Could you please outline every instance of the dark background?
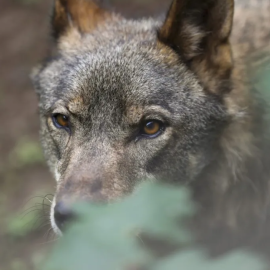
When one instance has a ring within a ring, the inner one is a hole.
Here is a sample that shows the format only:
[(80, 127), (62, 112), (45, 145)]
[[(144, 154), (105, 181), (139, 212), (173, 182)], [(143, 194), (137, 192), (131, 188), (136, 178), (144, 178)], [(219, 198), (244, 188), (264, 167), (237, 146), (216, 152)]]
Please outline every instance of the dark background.
[[(0, 270), (25, 270), (38, 269), (40, 264), (46, 255), (46, 251), (55, 240), (49, 224), (48, 213), (51, 195), (45, 196), (53, 193), (55, 184), (44, 162), (42, 152), (40, 148), (38, 132), (39, 127), (37, 101), (29, 76), (32, 67), (49, 54), (54, 46), (50, 36), (49, 22), (52, 4), (52, 0), (0, 0)], [(111, 6), (114, 11), (118, 11), (128, 17), (136, 18), (143, 16), (156, 15), (167, 10), (170, 0), (110, 0)]]

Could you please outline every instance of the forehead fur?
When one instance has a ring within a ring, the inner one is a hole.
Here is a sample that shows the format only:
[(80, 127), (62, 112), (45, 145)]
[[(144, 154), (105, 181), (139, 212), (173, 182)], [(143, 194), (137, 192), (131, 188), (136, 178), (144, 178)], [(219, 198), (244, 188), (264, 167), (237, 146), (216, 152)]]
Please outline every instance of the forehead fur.
[(204, 107), (208, 111), (204, 117), (215, 114), (220, 115), (214, 111), (222, 108), (212, 100), (215, 105), (210, 112), (207, 108), (206, 101), (212, 103), (193, 73), (186, 68), (174, 51), (159, 42), (157, 38), (157, 29), (159, 23), (151, 20), (131, 21), (123, 19), (108, 22), (90, 34), (81, 35), (78, 41), (81, 46), (62, 49), (57, 58), (45, 65), (35, 78), (36, 87), (41, 99), (40, 105), (42, 110), (48, 110), (59, 99), (64, 100), (71, 110), (78, 111), (83, 109), (85, 113), (91, 107), (91, 113), (101, 110), (105, 113), (122, 110), (118, 115), (126, 111), (132, 106), (137, 106), (141, 107), (153, 105), (158, 105), (174, 113), (174, 117), (185, 117), (189, 110), (190, 106), (194, 107), (193, 117)]
[(156, 36), (157, 30), (161, 24), (159, 20), (149, 19), (142, 19), (139, 21), (132, 20), (128, 20), (123, 18), (118, 15), (113, 14), (108, 20), (103, 21), (103, 23), (99, 25), (90, 33), (83, 34), (79, 32), (76, 28), (72, 28), (67, 34), (61, 37), (58, 43), (60, 51), (64, 53), (75, 53), (85, 51), (94, 50), (100, 48), (100, 46), (104, 47), (109, 46), (116, 46), (126, 42), (132, 42), (139, 43), (145, 41), (152, 41), (156, 40)]
[[(135, 82), (138, 86), (145, 82), (159, 84), (165, 79), (156, 76), (152, 77), (150, 73), (156, 73), (161, 75), (164, 70), (169, 68), (179, 74), (187, 72), (184, 66), (180, 64), (178, 58), (172, 50), (158, 43), (156, 33), (159, 23), (153, 20), (131, 21), (123, 19), (108, 22), (90, 34), (81, 35), (77, 42), (78, 47), (69, 44), (70, 47), (61, 50), (57, 58), (45, 65), (37, 77), (40, 87), (42, 91), (53, 93), (57, 87), (59, 93), (65, 94), (64, 90), (68, 88), (73, 90), (84, 89), (85, 83), (96, 84), (94, 86), (100, 87), (99, 83), (110, 80), (111, 86), (114, 81), (118, 87), (122, 83), (127, 85)], [(167, 81), (175, 81), (179, 79), (174, 74), (170, 75), (166, 73)], [(143, 93), (140, 90), (140, 97)], [(58, 88), (61, 87), (62, 91)]]

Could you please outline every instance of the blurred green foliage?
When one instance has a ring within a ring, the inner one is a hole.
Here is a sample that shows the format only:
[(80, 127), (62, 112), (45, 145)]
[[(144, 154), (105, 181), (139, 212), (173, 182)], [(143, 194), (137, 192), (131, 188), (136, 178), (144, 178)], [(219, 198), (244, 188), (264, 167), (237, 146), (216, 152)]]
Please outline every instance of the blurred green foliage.
[[(31, 140), (27, 138), (21, 138), (17, 143), (11, 152), (10, 152), (6, 161), (0, 168), (0, 177), (2, 176), (5, 181), (5, 185), (2, 193), (0, 189), (0, 227), (2, 228), (2, 232), (8, 235), (13, 238), (20, 238), (25, 237), (29, 234), (40, 225), (39, 221), (40, 217), (40, 211), (36, 211), (37, 207), (32, 208), (35, 203), (37, 203), (41, 200), (31, 200), (31, 207), (28, 211), (22, 213), (22, 209), (17, 213), (13, 213), (10, 208), (6, 206), (8, 199), (8, 190), (14, 190), (21, 187), (18, 184), (14, 185), (15, 172), (25, 168), (29, 166), (37, 165), (44, 162), (43, 155), (41, 148), (39, 143)], [(44, 193), (40, 190), (40, 194)]]
[(23, 237), (27, 235), (32, 231), (40, 226), (40, 224), (38, 221), (40, 217), (38, 212), (36, 211), (29, 211), (31, 212), (22, 215), (22, 213), (21, 212), (10, 217), (6, 222), (6, 230), (8, 234), (9, 235), (16, 238)]
[(270, 75), (269, 77), (270, 71), (270, 56), (269, 52), (270, 50), (270, 46), (265, 49), (255, 53), (248, 58), (247, 64), (249, 68), (250, 76), (252, 82), (258, 92), (263, 96), (264, 100), (268, 102), (270, 101)]
[[(209, 260), (204, 250), (194, 246), (193, 237), (183, 223), (195, 213), (195, 205), (190, 199), (189, 191), (185, 188), (177, 188), (158, 184), (144, 183), (138, 188), (134, 194), (120, 202), (107, 205), (93, 205), (81, 204), (74, 207), (78, 216), (78, 221), (69, 227), (65, 235), (57, 244), (49, 259), (42, 270), (107, 270), (141, 269), (150, 270), (175, 270), (180, 268), (186, 270), (210, 270), (214, 269), (223, 270), (262, 270), (267, 268), (262, 260), (241, 252), (234, 253), (218, 260)], [(157, 252), (161, 247), (165, 250), (166, 256), (159, 256)], [(155, 245), (149, 244), (154, 240)]]
[(28, 270), (27, 267), (27, 265), (22, 260), (18, 259), (14, 259), (11, 263), (10, 270)]
[(39, 142), (28, 140), (30, 139), (23, 139), (19, 140), (11, 153), (10, 152), (9, 159), (9, 165), (13, 168), (14, 168), (18, 169), (23, 167), (28, 166), (39, 164), (44, 162), (44, 160), (42, 150), (40, 145)]

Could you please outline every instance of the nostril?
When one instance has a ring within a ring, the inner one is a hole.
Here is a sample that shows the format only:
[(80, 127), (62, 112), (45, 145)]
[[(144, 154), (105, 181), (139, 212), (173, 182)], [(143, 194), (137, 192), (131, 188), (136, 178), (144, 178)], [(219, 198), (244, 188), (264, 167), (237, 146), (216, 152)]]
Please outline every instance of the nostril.
[(55, 222), (57, 226), (60, 230), (63, 230), (67, 223), (74, 218), (74, 215), (72, 211), (67, 205), (62, 202), (58, 202), (60, 203), (57, 203), (54, 209), (54, 216)]

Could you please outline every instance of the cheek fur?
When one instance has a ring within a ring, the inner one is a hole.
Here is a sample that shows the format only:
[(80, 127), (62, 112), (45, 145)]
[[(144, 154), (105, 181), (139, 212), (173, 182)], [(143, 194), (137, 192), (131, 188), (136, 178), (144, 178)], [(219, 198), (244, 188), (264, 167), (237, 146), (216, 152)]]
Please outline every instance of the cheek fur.
[(57, 165), (55, 168), (54, 174), (56, 182), (58, 182), (59, 181), (61, 176), (59, 172), (58, 173)]

